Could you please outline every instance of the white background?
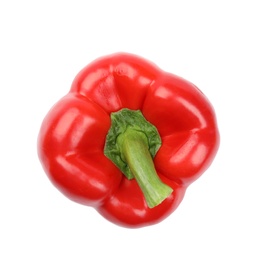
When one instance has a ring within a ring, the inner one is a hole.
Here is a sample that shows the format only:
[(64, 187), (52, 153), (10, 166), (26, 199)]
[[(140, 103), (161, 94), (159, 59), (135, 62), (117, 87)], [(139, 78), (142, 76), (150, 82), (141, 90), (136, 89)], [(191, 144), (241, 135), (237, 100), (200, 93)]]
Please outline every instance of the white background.
[[(24, 1), (0, 0), (0, 166), (0, 259), (175, 259), (179, 260), (200, 259), (260, 259), (260, 190), (259, 186), (260, 162), (259, 92), (260, 84), (260, 12), (258, 1), (232, 1), (228, 0), (210, 1), (121, 0), (69, 1)], [(127, 229), (119, 227), (105, 220), (93, 209), (69, 201), (54, 188), (44, 173), (37, 157), (36, 142), (41, 121), (52, 105), (68, 92), (73, 78), (81, 69), (95, 58), (119, 51), (135, 53), (152, 61), (165, 70), (183, 77), (194, 83), (208, 96), (216, 110), (221, 136), (221, 144), (217, 157), (207, 172), (189, 188), (181, 205), (169, 218), (157, 225), (141, 229)]]

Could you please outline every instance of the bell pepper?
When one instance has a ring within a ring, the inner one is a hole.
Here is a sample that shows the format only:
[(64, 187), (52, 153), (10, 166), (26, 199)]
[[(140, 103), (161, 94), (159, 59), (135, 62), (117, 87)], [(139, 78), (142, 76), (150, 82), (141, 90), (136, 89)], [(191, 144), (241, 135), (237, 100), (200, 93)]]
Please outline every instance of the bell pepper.
[(54, 105), (43, 120), (38, 138), (38, 155), (44, 169), (51, 182), (66, 196), (77, 203), (93, 207), (106, 219), (120, 226), (131, 228), (143, 227), (158, 223), (167, 217), (178, 207), (184, 196), (187, 187), (199, 177), (211, 164), (217, 152), (219, 145), (219, 134), (214, 110), (208, 99), (196, 86), (182, 78), (170, 73), (163, 71), (154, 64), (138, 56), (126, 53), (118, 53), (97, 59), (81, 70), (74, 80), (69, 92)]

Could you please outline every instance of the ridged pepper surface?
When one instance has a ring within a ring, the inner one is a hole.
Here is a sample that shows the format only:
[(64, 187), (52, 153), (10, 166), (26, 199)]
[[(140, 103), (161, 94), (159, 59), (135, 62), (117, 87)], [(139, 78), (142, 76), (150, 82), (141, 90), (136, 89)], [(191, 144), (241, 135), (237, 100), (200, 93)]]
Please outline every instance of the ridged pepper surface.
[(118, 225), (131, 228), (143, 227), (160, 222), (175, 210), (183, 199), (187, 187), (201, 175), (211, 164), (216, 154), (219, 144), (219, 136), (214, 109), (207, 98), (196, 86), (180, 77), (163, 71), (151, 62), (135, 55), (124, 53), (118, 53), (95, 60), (84, 68), (76, 77), (73, 82), (69, 93), (54, 105), (43, 120), (38, 139), (38, 152), (40, 160), (47, 175), (52, 182), (61, 192), (74, 201), (94, 208), (108, 220)]

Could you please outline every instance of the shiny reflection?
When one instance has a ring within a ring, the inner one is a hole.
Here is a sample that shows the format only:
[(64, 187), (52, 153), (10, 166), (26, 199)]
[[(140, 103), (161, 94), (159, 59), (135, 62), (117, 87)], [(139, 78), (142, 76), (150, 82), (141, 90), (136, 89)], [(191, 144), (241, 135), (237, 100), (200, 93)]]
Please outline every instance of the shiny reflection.
[(134, 84), (137, 84), (137, 86), (146, 86), (151, 84), (152, 83), (152, 79), (144, 74), (145, 75), (140, 74), (140, 71), (126, 63), (121, 63), (115, 68), (115, 72), (119, 77), (124, 76), (133, 81), (138, 81)]
[(67, 140), (70, 140), (70, 146), (73, 147), (77, 147), (79, 143), (82, 139), (85, 134), (87, 129), (96, 122), (94, 118), (88, 117), (84, 117), (81, 115), (81, 111), (75, 108), (71, 108), (71, 109), (66, 112), (66, 113), (62, 115), (58, 123), (53, 131), (53, 133), (55, 137), (58, 142), (63, 142), (63, 141), (66, 135)]
[(136, 216), (140, 218), (145, 218), (147, 212), (145, 208), (141, 209), (136, 208), (130, 203), (125, 203), (121, 200), (116, 197), (114, 197), (111, 201), (111, 206), (112, 204), (114, 208), (119, 208), (120, 206), (123, 210), (123, 212), (129, 212), (133, 213), (130, 215), (135, 216)]
[(80, 187), (85, 190), (91, 189), (93, 192), (93, 188), (98, 191), (106, 193), (105, 192), (107, 191), (106, 187), (102, 182), (98, 180), (99, 176), (99, 174), (92, 174), (90, 179), (90, 175), (89, 173), (97, 172), (98, 170), (90, 164), (86, 164), (86, 163), (76, 156), (69, 156), (69, 158), (67, 158), (63, 156), (57, 156), (57, 161), (60, 166), (64, 169), (64, 172), (66, 172), (70, 174), (71, 182), (72, 184), (73, 181), (78, 183), (77, 189), (80, 189)]
[(190, 155), (190, 153), (192, 153), (195, 146), (197, 145), (198, 141), (198, 135), (193, 133), (189, 136), (189, 138), (185, 143), (174, 155), (171, 159), (171, 163), (176, 164), (178, 164), (186, 160)]
[(81, 84), (81, 89), (82, 87), (85, 91), (96, 85), (101, 80), (105, 78), (109, 75), (109, 71), (106, 69), (97, 69), (96, 71), (89, 73), (86, 75), (82, 83)]
[(119, 76), (126, 76), (131, 79), (135, 79), (139, 73), (138, 74), (137, 70), (128, 64), (126, 63), (120, 63), (115, 69), (116, 74)]
[(155, 96), (160, 98), (165, 99), (172, 98), (173, 92), (172, 94), (172, 90), (171, 92), (170, 89), (165, 87), (161, 87), (157, 89), (155, 93)]
[(208, 149), (206, 145), (203, 142), (202, 144), (199, 138), (199, 134), (197, 133), (191, 133), (191, 134), (188, 139), (181, 147), (172, 157), (170, 161), (171, 163), (176, 164), (184, 163), (186, 162), (188, 157), (188, 160), (192, 165), (196, 167), (202, 165), (208, 153)]
[(207, 154), (207, 150), (208, 152), (206, 145), (202, 144), (198, 144), (195, 151), (194, 150), (193, 154), (191, 158), (191, 161), (194, 166), (198, 166), (202, 164), (205, 159), (205, 158)]
[(58, 141), (62, 141), (64, 137), (68, 134), (69, 130), (72, 126), (72, 124), (75, 119), (78, 115), (78, 109), (74, 108), (71, 108), (70, 110), (65, 113), (66, 114), (61, 115), (60, 119), (55, 128), (53, 131), (53, 134), (57, 140)]
[(200, 127), (203, 128), (205, 128), (207, 125), (207, 123), (203, 115), (202, 115), (200, 110), (194, 105), (187, 100), (181, 97), (178, 97), (176, 98), (179, 103), (183, 106), (192, 114), (198, 119), (200, 123)]
[(149, 85), (150, 84), (151, 86), (152, 82), (151, 79), (143, 76), (139, 76), (138, 81), (138, 85), (145, 86)]
[(77, 147), (79, 143), (82, 139), (83, 137), (86, 133), (87, 129), (89, 129), (96, 121), (96, 120), (90, 117), (84, 117), (80, 116), (76, 118), (75, 119), (73, 129), (71, 135), (70, 133), (71, 143), (72, 147)]

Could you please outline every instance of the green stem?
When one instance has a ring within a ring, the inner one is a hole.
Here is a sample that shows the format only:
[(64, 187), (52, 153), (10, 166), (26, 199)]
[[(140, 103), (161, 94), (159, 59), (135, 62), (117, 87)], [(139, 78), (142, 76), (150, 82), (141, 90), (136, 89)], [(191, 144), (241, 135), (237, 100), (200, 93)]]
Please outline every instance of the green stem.
[(130, 110), (124, 107), (124, 109), (111, 113), (111, 126), (108, 132), (104, 148), (104, 155), (108, 158), (119, 168), (128, 180), (135, 178), (143, 193), (147, 203), (148, 207), (152, 208), (158, 205), (172, 193), (172, 188), (162, 182), (156, 172), (153, 160), (162, 143), (159, 133), (154, 125), (147, 121), (140, 110)]
[(122, 159), (126, 162), (131, 171), (140, 187), (143, 193), (147, 203), (148, 207), (153, 208), (159, 204), (171, 194), (173, 190), (167, 185), (162, 182), (158, 176), (155, 169), (152, 157), (149, 151), (148, 141), (146, 135), (142, 132), (128, 127), (125, 132), (119, 135), (117, 139), (117, 143), (120, 148), (121, 154)]

